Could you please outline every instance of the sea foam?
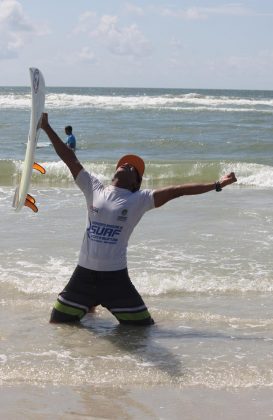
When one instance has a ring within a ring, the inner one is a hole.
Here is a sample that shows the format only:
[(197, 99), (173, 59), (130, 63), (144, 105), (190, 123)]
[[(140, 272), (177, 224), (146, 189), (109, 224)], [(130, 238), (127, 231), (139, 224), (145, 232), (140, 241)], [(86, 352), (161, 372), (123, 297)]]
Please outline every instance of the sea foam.
[[(273, 112), (273, 99), (269, 98), (245, 98), (225, 96), (203, 95), (195, 92), (184, 94), (175, 94), (147, 95), (143, 94), (129, 95), (114, 95), (76, 94), (49, 92), (46, 96), (46, 109), (72, 109), (80, 107), (83, 108), (114, 109), (157, 109), (192, 110), (203, 110), (226, 111), (230, 110), (234, 112), (256, 111), (257, 112)], [(1, 108), (8, 108), (29, 109), (31, 104), (31, 97), (29, 93), (19, 94), (10, 93), (0, 94), (0, 104)]]
[[(224, 161), (220, 162), (208, 161), (153, 162), (147, 161), (145, 173), (142, 186), (146, 188), (154, 188), (165, 185), (192, 182), (208, 182), (220, 178), (230, 172), (235, 172), (237, 177), (237, 182), (234, 186), (265, 188), (273, 188), (273, 167), (256, 163)], [(74, 180), (67, 166), (61, 161), (56, 161), (52, 162), (39, 162), (46, 170), (46, 174), (42, 176), (39, 172), (33, 171), (32, 179), (32, 183), (36, 185), (61, 186), (70, 186), (74, 185)], [(82, 163), (85, 169), (98, 177), (102, 183), (109, 184), (115, 170), (115, 161), (97, 161), (95, 162), (87, 161)], [(2, 180), (4, 185), (13, 177), (14, 183), (18, 182), (21, 174), (23, 165), (22, 161), (14, 161), (0, 160), (0, 171)]]

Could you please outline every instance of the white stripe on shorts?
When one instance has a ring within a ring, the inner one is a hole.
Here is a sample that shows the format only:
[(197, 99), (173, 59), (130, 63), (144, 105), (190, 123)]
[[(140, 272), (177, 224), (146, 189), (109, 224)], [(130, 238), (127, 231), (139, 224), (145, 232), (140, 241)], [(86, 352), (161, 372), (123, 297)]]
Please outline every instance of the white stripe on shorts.
[(112, 308), (109, 310), (113, 313), (118, 312), (137, 312), (141, 310), (145, 310), (147, 309), (146, 305), (142, 305), (137, 307), (123, 308)]
[(74, 307), (83, 309), (87, 311), (89, 311), (89, 307), (67, 300), (60, 295), (59, 294), (58, 298), (60, 301)]

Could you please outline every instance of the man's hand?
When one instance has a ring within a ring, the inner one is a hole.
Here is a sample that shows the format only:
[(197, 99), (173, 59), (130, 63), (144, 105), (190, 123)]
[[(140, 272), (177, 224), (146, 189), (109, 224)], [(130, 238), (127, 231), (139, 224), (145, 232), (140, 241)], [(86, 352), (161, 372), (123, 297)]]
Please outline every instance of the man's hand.
[(219, 182), (220, 182), (220, 184), (222, 188), (233, 183), (237, 181), (236, 177), (234, 172), (231, 172), (231, 173), (222, 177)]
[(48, 114), (46, 113), (42, 113), (41, 119), (40, 121), (40, 125), (41, 129), (46, 130), (46, 129), (49, 125), (48, 120)]

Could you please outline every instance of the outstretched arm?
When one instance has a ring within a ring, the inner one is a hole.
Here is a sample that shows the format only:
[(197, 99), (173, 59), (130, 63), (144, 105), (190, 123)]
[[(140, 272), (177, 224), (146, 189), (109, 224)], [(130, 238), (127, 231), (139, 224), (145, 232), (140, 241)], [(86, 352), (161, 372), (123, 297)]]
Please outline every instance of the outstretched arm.
[[(185, 195), (191, 195), (202, 194), (216, 189), (216, 184), (214, 181), (213, 183), (201, 184), (188, 184), (173, 186), (155, 190), (153, 195), (154, 199), (155, 207), (159, 207), (163, 205), (169, 201), (175, 198)], [(233, 172), (221, 178), (217, 186), (220, 187), (220, 190), (226, 186), (231, 184), (237, 181), (234, 173)]]
[(45, 132), (48, 136), (55, 150), (58, 155), (64, 162), (68, 167), (71, 172), (74, 179), (76, 178), (82, 168), (83, 168), (81, 164), (78, 160), (73, 150), (68, 147), (59, 137), (55, 132), (50, 125), (48, 121), (48, 113), (43, 113), (40, 126)]

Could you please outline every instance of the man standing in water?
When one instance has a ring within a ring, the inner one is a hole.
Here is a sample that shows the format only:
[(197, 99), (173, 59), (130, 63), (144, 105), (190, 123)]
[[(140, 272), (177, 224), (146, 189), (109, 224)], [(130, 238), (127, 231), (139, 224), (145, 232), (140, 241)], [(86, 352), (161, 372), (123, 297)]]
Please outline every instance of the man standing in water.
[(69, 125), (65, 127), (65, 132), (67, 136), (67, 138), (66, 145), (75, 152), (76, 148), (76, 139), (72, 132), (72, 126)]
[(127, 264), (127, 251), (128, 241), (133, 230), (145, 212), (151, 209), (159, 207), (171, 200), (186, 195), (193, 195), (205, 193), (212, 191), (220, 191), (226, 186), (236, 182), (235, 174), (231, 173), (223, 177), (220, 181), (203, 184), (190, 184), (174, 186), (153, 190), (140, 190), (143, 175), (145, 168), (144, 162), (140, 157), (133, 155), (125, 155), (118, 161), (111, 185), (106, 187), (93, 175), (88, 173), (83, 167), (72, 150), (65, 145), (48, 123), (48, 114), (43, 114), (41, 126), (51, 141), (58, 155), (68, 167), (78, 186), (82, 191), (86, 199), (88, 214), (88, 224), (85, 232), (77, 266), (70, 280), (58, 297), (51, 314), (50, 322), (73, 322), (78, 321), (95, 306), (101, 305), (109, 310), (121, 324), (142, 325), (148, 325), (154, 322), (144, 302), (132, 283), (128, 275)]

